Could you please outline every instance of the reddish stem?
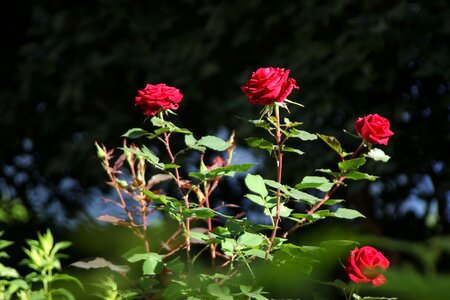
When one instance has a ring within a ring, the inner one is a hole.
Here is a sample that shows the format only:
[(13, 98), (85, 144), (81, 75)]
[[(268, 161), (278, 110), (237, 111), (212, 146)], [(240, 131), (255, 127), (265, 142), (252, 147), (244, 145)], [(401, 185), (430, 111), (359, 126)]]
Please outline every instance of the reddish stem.
[[(277, 155), (276, 159), (277, 163), (277, 183), (281, 185), (282, 175), (283, 158), (282, 147), (282, 137), (280, 121), (279, 107), (275, 103), (275, 112), (277, 124), (276, 132), (277, 150)], [(281, 205), (281, 195), (280, 190), (281, 189), (277, 188), (276, 195), (276, 214), (274, 220), (274, 228), (271, 235), (270, 240), (269, 246), (266, 252), (266, 260), (269, 254), (272, 249), (278, 228), (278, 225), (280, 221)]]
[[(188, 196), (183, 193), (182, 188), (181, 180), (178, 168), (175, 168), (175, 170), (176, 182), (180, 192), (183, 196), (186, 208), (189, 209), (189, 201)], [(163, 141), (164, 143), (172, 164), (175, 164), (175, 157), (172, 152), (170, 145), (170, 141), (169, 140), (170, 136), (171, 135), (166, 132), (164, 134), (164, 139)], [(187, 218), (185, 224), (187, 236), (186, 241), (186, 249), (188, 261), (190, 261), (190, 240), (189, 236), (190, 228), (190, 218)], [(163, 116), (161, 112), (160, 118), (163, 120)]]
[[(336, 191), (340, 186), (343, 181), (344, 181), (346, 177), (347, 176), (343, 175), (338, 178), (338, 180), (334, 186), (321, 200), (309, 210), (307, 211), (307, 215), (311, 215), (321, 207)], [(303, 225), (308, 220), (305, 218), (301, 218), (298, 223), (293, 226), (293, 227), (283, 234), (283, 237), (286, 238), (288, 234), (289, 234), (293, 232)], [(355, 158), (358, 153), (364, 144), (365, 143), (361, 143), (350, 158), (351, 159)]]
[(143, 203), (142, 208), (142, 212), (143, 228), (143, 232), (145, 248), (146, 252), (150, 252), (150, 246), (148, 240), (146, 239), (147, 225), (147, 214), (146, 203)]

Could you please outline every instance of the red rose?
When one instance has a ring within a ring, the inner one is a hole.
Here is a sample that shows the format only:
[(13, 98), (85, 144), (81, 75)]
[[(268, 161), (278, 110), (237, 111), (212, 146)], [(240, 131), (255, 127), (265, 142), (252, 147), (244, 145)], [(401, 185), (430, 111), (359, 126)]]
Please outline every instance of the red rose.
[(138, 91), (138, 96), (135, 97), (135, 104), (141, 107), (145, 115), (150, 116), (154, 116), (160, 109), (165, 110), (169, 109), (174, 110), (178, 109), (178, 103), (182, 101), (183, 96), (177, 88), (171, 87), (163, 83), (153, 85), (149, 84), (148, 83), (144, 89)]
[(358, 119), (355, 123), (355, 128), (358, 134), (365, 140), (370, 143), (375, 144), (380, 144), (387, 145), (390, 136), (394, 134), (390, 129), (390, 122), (386, 118), (382, 117), (377, 114), (370, 114), (366, 116)]
[(374, 248), (369, 246), (365, 246), (360, 249), (356, 248), (351, 252), (347, 262), (346, 271), (348, 275), (353, 282), (360, 283), (371, 283), (375, 286), (383, 285), (386, 281), (385, 277), (382, 273), (388, 268), (390, 263), (382, 253), (378, 251)]
[(255, 72), (252, 73), (251, 79), (246, 82), (246, 86), (242, 86), (241, 89), (250, 100), (250, 104), (260, 104), (264, 105), (271, 104), (275, 102), (282, 102), (287, 98), (294, 88), (296, 89), (300, 88), (296, 84), (296, 80), (292, 78), (288, 78), (290, 70), (285, 70), (282, 68), (277, 68), (270, 67), (266, 68), (260, 68)]

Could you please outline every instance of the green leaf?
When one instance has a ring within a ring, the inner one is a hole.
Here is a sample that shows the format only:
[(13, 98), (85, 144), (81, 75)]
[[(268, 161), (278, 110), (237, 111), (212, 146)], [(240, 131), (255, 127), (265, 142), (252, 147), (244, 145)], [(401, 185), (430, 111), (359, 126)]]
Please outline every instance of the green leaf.
[(257, 127), (266, 129), (267, 130), (275, 129), (273, 128), (270, 123), (267, 122), (263, 119), (260, 120), (249, 120), (249, 122), (253, 124)]
[(363, 156), (368, 157), (376, 161), (378, 161), (387, 162), (390, 158), (390, 156), (386, 155), (383, 150), (382, 150), (378, 148), (372, 148), (368, 153)]
[(75, 283), (82, 289), (84, 289), (83, 285), (79, 279), (73, 276), (66, 274), (53, 274), (52, 277), (52, 282), (57, 281), (71, 281)]
[(13, 242), (4, 240), (0, 240), (0, 249), (3, 249), (8, 247), (13, 244), (14, 244)]
[(19, 273), (13, 268), (5, 266), (4, 265), (0, 263), (0, 278), (4, 277), (11, 278), (17, 278), (19, 277)]
[(237, 245), (235, 240), (231, 238), (225, 238), (225, 239), (221, 241), (221, 248), (222, 250), (226, 255), (233, 256), (235, 251), (235, 246)]
[(322, 218), (322, 216), (315, 214), (310, 214), (294, 213), (293, 215), (292, 213), (290, 219), (297, 221), (298, 220), (305, 219), (309, 221), (312, 221), (317, 220)]
[(283, 119), (285, 126), (286, 124), (287, 129), (288, 128), (296, 127), (303, 124), (303, 122), (293, 122), (287, 118), (285, 118)]
[(355, 180), (366, 180), (373, 181), (377, 179), (379, 177), (356, 171), (349, 171), (351, 172), (344, 173), (346, 179)]
[(338, 208), (332, 215), (337, 218), (350, 219), (360, 218), (359, 217), (365, 218), (365, 216), (361, 214), (361, 213), (357, 211), (352, 209), (342, 208)]
[[(293, 210), (283, 205), (281, 205), (280, 210), (280, 216), (283, 217), (289, 217), (290, 215)], [(274, 206), (271, 211), (271, 216), (276, 216), (276, 206)]]
[(171, 169), (175, 169), (180, 168), (180, 166), (176, 164), (164, 164), (163, 169), (166, 170)]
[[(53, 299), (51, 298), (58, 299), (59, 299), (58, 295), (60, 295), (62, 299), (69, 300), (76, 300), (76, 299), (72, 293), (68, 290), (63, 288), (59, 288), (55, 289), (52, 289), (48, 292), (53, 296), (46, 299)], [(30, 299), (34, 299), (33, 297)]]
[(264, 198), (258, 195), (252, 194), (247, 194), (244, 196), (253, 202), (261, 206), (264, 206), (264, 208), (267, 204)]
[(163, 168), (163, 164), (159, 163), (159, 158), (149, 149), (145, 146), (143, 146), (141, 150), (136, 149), (132, 149), (127, 147), (119, 148), (121, 149), (125, 152), (133, 153), (134, 154), (145, 159), (153, 165), (159, 168)]
[(311, 188), (315, 188), (320, 190), (324, 192), (328, 192), (333, 186), (334, 184), (330, 182), (327, 178), (320, 176), (305, 176), (301, 182), (295, 186), (295, 188), (300, 189)]
[(330, 248), (334, 249), (336, 247), (344, 247), (355, 246), (359, 244), (358, 242), (350, 240), (328, 240), (320, 243), (320, 247), (326, 248)]
[(159, 117), (157, 116), (155, 116), (151, 118), (152, 125), (157, 127), (161, 127), (169, 125), (168, 124), (168, 122), (163, 120)]
[(267, 196), (268, 192), (264, 182), (264, 179), (259, 175), (248, 174), (245, 178), (245, 183), (248, 189), (253, 192), (263, 197), (263, 198)]
[[(205, 244), (205, 240), (206, 241), (210, 240), (208, 236), (204, 233), (203, 232), (195, 231), (191, 229), (191, 231), (189, 231), (189, 236), (191, 240), (192, 243), (203, 244)], [(193, 229), (195, 229), (194, 227)], [(201, 229), (203, 229), (202, 227)]]
[(146, 260), (148, 257), (148, 253), (146, 252), (144, 253), (136, 253), (131, 255), (130, 257), (126, 258), (127, 260), (128, 261), (132, 263), (137, 262), (142, 260)]
[(216, 168), (212, 170), (204, 172), (190, 172), (189, 175), (190, 176), (194, 177), (202, 181), (206, 180), (220, 176), (234, 176), (235, 171), (236, 172), (247, 172), (250, 168), (254, 166), (254, 164), (238, 164), (234, 165), (228, 165), (230, 166)]
[(168, 269), (173, 272), (178, 273), (183, 271), (185, 267), (185, 263), (181, 261), (180, 257), (176, 257), (176, 258), (170, 261), (169, 261), (165, 264), (167, 268)]
[(322, 204), (325, 205), (333, 205), (344, 202), (346, 200), (342, 199), (328, 199), (327, 201)]
[(187, 209), (185, 208), (183, 212), (183, 213), (186, 217), (191, 218), (198, 218), (205, 219), (214, 217), (216, 215), (215, 211), (209, 208), (204, 207), (201, 207), (197, 208)]
[(121, 136), (123, 137), (127, 137), (133, 139), (135, 139), (143, 136), (150, 135), (150, 133), (140, 128), (131, 128), (133, 129), (129, 129), (126, 133)]
[(185, 135), (184, 137), (185, 143), (187, 147), (192, 147), (196, 145), (197, 141), (193, 135)]
[(243, 245), (251, 247), (259, 246), (262, 243), (263, 239), (261, 235), (248, 232), (245, 232), (243, 235), (239, 236), (238, 240), (237, 238), (237, 243)]
[(254, 256), (258, 257), (262, 259), (265, 259), (266, 257), (266, 252), (260, 249), (251, 249), (244, 251), (244, 253), (247, 256)]
[(314, 171), (326, 174), (332, 176), (334, 178), (338, 178), (341, 174), (342, 173), (332, 171), (329, 169), (317, 169)]
[(10, 294), (14, 294), (17, 290), (21, 289), (25, 290), (29, 290), (30, 288), (30, 287), (26, 281), (22, 279), (16, 279), (9, 281), (9, 286), (8, 291)]
[(317, 135), (316, 134), (312, 134), (306, 131), (300, 130), (294, 128), (289, 131), (289, 137), (299, 138), (300, 139), (304, 141), (316, 140), (317, 139)]
[(159, 204), (163, 204), (165, 205), (169, 203), (169, 197), (165, 196), (166, 195), (156, 194), (154, 193), (149, 190), (144, 190), (145, 189), (141, 190), (141, 192), (151, 199), (154, 203)]
[(250, 299), (261, 300), (269, 300), (269, 298), (267, 298), (264, 296), (260, 294), (258, 293), (260, 292), (248, 292), (250, 293), (245, 293), (246, 296), (250, 297)]
[(210, 283), (207, 288), (207, 292), (213, 296), (215, 296), (222, 300), (231, 300), (235, 299), (230, 295), (230, 290), (227, 286), (215, 284), (216, 283)]
[[(188, 129), (182, 128), (177, 127), (176, 125), (171, 122), (163, 120), (159, 117), (158, 116), (154, 116), (151, 120), (153, 126), (157, 127), (168, 128), (168, 130), (168, 131), (173, 132), (181, 133), (186, 134), (192, 134)], [(155, 131), (156, 135), (158, 135), (162, 133), (167, 131), (166, 129), (162, 129), (164, 130), (157, 130)]]
[(247, 143), (250, 147), (264, 149), (262, 150), (266, 150), (270, 153), (275, 147), (277, 147), (268, 141), (262, 138), (252, 138), (254, 137), (245, 139)]
[(366, 160), (365, 158), (357, 158), (355, 159), (351, 159), (346, 161), (340, 162), (338, 164), (339, 169), (342, 171), (352, 170), (356, 170), (361, 166), (365, 164)]
[(229, 148), (231, 145), (230, 143), (223, 140), (217, 137), (213, 136), (204, 136), (197, 141), (197, 145), (203, 146), (217, 151), (223, 151)]
[(283, 185), (279, 183), (276, 181), (268, 179), (265, 179), (264, 181), (266, 185), (275, 189), (279, 189), (282, 192), (286, 194), (289, 194), (289, 190), (288, 190), (290, 187), (286, 185)]
[(317, 202), (321, 200), (320, 198), (314, 196), (309, 194), (295, 189), (291, 189), (289, 192), (289, 195), (294, 199), (298, 201), (302, 201), (307, 203), (311, 205), (313, 205)]
[(199, 145), (198, 146), (198, 142), (192, 134), (187, 134), (189, 135), (185, 135), (185, 143), (188, 148), (194, 149), (199, 151), (202, 152), (206, 151), (206, 147)]
[(282, 151), (284, 152), (288, 152), (295, 153), (299, 155), (303, 155), (304, 153), (304, 152), (298, 149), (292, 148), (293, 147), (288, 147), (284, 146), (283, 148), (282, 146)]
[(254, 164), (234, 164), (236, 165), (231, 165), (224, 167), (220, 167), (212, 170), (207, 173), (207, 177), (214, 177), (226, 175), (236, 172), (247, 172), (250, 168), (254, 166)]
[(324, 141), (324, 142), (341, 156), (343, 152), (342, 147), (340, 143), (335, 137), (323, 135), (321, 134), (316, 134), (320, 139)]
[(160, 254), (149, 252), (151, 253), (147, 253), (148, 257), (145, 261), (143, 265), (143, 274), (146, 275), (156, 275), (160, 273), (163, 269), (164, 265), (162, 261), (164, 257), (164, 255), (158, 255)]

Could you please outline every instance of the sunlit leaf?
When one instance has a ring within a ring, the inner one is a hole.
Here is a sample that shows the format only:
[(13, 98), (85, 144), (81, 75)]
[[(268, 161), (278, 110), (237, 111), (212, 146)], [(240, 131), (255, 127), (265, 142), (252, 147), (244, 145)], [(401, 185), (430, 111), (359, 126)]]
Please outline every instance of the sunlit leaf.
[(361, 218), (359, 217), (365, 218), (365, 216), (359, 212), (355, 210), (351, 209), (343, 208), (339, 208), (334, 212), (334, 216), (338, 218), (350, 219)]
[(301, 182), (295, 186), (295, 188), (300, 189), (311, 188), (315, 188), (320, 190), (324, 192), (328, 192), (333, 186), (334, 184), (330, 182), (327, 178), (319, 176), (305, 176)]
[(214, 136), (204, 136), (197, 141), (197, 145), (202, 146), (218, 151), (223, 151), (230, 147), (231, 145), (230, 143), (219, 138)]
[(144, 262), (142, 270), (144, 275), (154, 275), (158, 274), (162, 271), (164, 267), (164, 263), (162, 261), (164, 257), (164, 255), (158, 255), (160, 254), (150, 252), (149, 254), (148, 252), (148, 257)]
[(261, 206), (266, 206), (267, 204), (264, 198), (258, 195), (252, 194), (246, 194), (245, 197), (255, 203)]
[(126, 137), (133, 139), (135, 139), (143, 136), (150, 135), (150, 133), (145, 130), (144, 130), (140, 128), (131, 128), (133, 129), (129, 129), (126, 133), (121, 136)]
[(379, 177), (356, 171), (352, 171), (344, 174), (346, 179), (357, 180), (366, 180), (373, 181), (377, 179)]
[(268, 195), (268, 192), (263, 178), (259, 175), (248, 174), (245, 178), (245, 183), (248, 189), (253, 192), (260, 195), (260, 196), (265, 197)]
[(237, 238), (237, 243), (240, 244), (251, 247), (260, 245), (262, 243), (263, 239), (261, 235), (248, 232), (245, 232), (243, 235), (239, 236), (238, 240)]
[(365, 158), (354, 158), (356, 159), (352, 159), (341, 162), (338, 163), (339, 168), (341, 171), (352, 170), (357, 170), (360, 166), (364, 165), (366, 161)]
[(310, 133), (306, 131), (300, 130), (298, 130), (294, 128), (289, 131), (289, 137), (293, 137), (298, 138), (304, 141), (308, 141), (317, 139), (317, 135), (315, 134)]

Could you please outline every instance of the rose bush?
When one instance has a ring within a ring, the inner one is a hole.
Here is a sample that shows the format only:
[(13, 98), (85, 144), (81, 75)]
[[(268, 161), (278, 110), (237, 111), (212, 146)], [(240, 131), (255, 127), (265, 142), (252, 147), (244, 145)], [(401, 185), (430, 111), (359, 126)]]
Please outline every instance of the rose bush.
[(145, 115), (150, 116), (154, 116), (158, 111), (163, 110), (174, 110), (178, 109), (180, 103), (184, 95), (180, 93), (179, 89), (169, 86), (163, 83), (154, 85), (149, 84), (148, 83), (144, 89), (138, 91), (138, 96), (135, 97), (135, 101), (136, 105), (141, 107)]
[(366, 116), (358, 119), (355, 123), (355, 128), (357, 132), (363, 139), (372, 144), (378, 144), (387, 145), (390, 136), (394, 134), (390, 129), (390, 122), (385, 118), (376, 114), (370, 114)]
[(283, 68), (278, 68), (269, 67), (265, 68), (260, 68), (256, 71), (252, 73), (251, 79), (246, 82), (246, 85), (241, 87), (242, 90), (249, 99), (251, 104), (258, 104), (267, 105), (276, 102), (283, 102), (289, 95), (293, 89), (297, 89), (299, 88), (296, 84), (296, 80), (289, 77), (290, 70), (286, 70)]
[[(265, 104), (258, 119), (248, 121), (265, 132), (265, 137), (250, 137), (245, 140), (250, 147), (269, 153), (276, 170), (275, 180), (248, 172), (254, 165), (249, 163), (233, 164), (232, 157), (238, 143), (233, 130), (227, 140), (211, 135), (198, 137), (187, 128), (181, 128), (167, 119), (161, 111), (177, 108), (183, 96), (178, 89), (163, 84), (149, 85), (139, 91), (135, 101), (146, 116), (150, 116), (151, 130), (132, 128), (122, 135), (129, 140), (144, 137), (152, 146), (139, 146), (125, 140), (119, 157), (114, 158), (114, 150), (96, 144), (98, 155), (108, 176), (108, 184), (116, 189), (117, 199), (106, 199), (124, 210), (120, 216), (102, 215), (97, 219), (119, 226), (126, 226), (143, 243), (135, 248), (122, 255), (129, 263), (142, 263), (140, 277), (134, 279), (136, 272), (130, 272), (126, 281), (133, 283), (133, 290), (124, 290), (121, 295), (129, 295), (123, 299), (146, 299), (154, 297), (168, 299), (268, 299), (278, 295), (278, 290), (287, 290), (287, 296), (307, 295), (308, 291), (297, 290), (298, 281), (322, 272), (318, 263), (323, 254), (345, 246), (345, 254), (359, 243), (352, 241), (327, 241), (316, 246), (297, 245), (288, 241), (292, 234), (308, 225), (327, 218), (338, 218), (348, 220), (365, 217), (359, 211), (341, 206), (342, 200), (333, 198), (337, 190), (349, 180), (376, 180), (377, 176), (361, 172), (368, 159), (386, 162), (388, 158), (381, 150), (372, 147), (372, 143), (386, 143), (389, 136), (393, 134), (389, 129), (389, 121), (375, 114), (356, 120), (359, 144), (355, 151), (347, 151), (336, 137), (302, 131), (303, 122), (293, 121), (282, 115), (281, 107), (289, 113), (288, 104), (302, 105), (286, 98), (297, 87), (295, 79), (289, 77), (290, 70), (270, 67), (257, 69), (241, 89), (253, 104)], [(290, 155), (302, 155), (301, 143), (320, 139), (340, 158), (334, 169), (317, 169), (321, 176), (303, 176), (294, 186), (284, 183), (283, 166)], [(377, 287), (386, 281), (383, 274), (390, 262), (372, 247), (354, 248), (348, 260), (347, 272), (352, 282), (370, 282)], [(246, 172), (244, 180), (247, 192), (244, 196), (257, 209), (258, 219), (265, 223), (249, 218), (247, 209), (216, 196), (223, 178)], [(354, 285), (337, 280), (323, 283), (342, 290), (347, 299), (359, 297), (353, 289)], [(275, 279), (278, 274), (292, 274), (296, 281), (292, 287), (289, 281), (281, 283), (287, 288), (281, 288)], [(156, 234), (159, 226), (154, 224), (154, 213), (174, 230)], [(99, 268), (105, 265), (105, 259), (97, 258), (77, 265), (88, 268)], [(130, 269), (106, 261), (107, 267), (124, 275)], [(182, 163), (195, 157), (199, 160), (186, 168)], [(199, 260), (211, 262), (207, 268), (202, 268)], [(258, 272), (263, 265), (265, 272)], [(181, 142), (172, 142), (177, 137)], [(225, 213), (224, 208), (233, 208)]]
[(360, 283), (371, 283), (375, 286), (379, 286), (385, 284), (386, 280), (385, 276), (382, 274), (389, 266), (390, 262), (382, 253), (378, 251), (374, 248), (370, 246), (366, 246), (359, 249), (357, 247), (353, 250), (351, 252), (347, 262), (346, 271), (349, 277), (353, 282)]

